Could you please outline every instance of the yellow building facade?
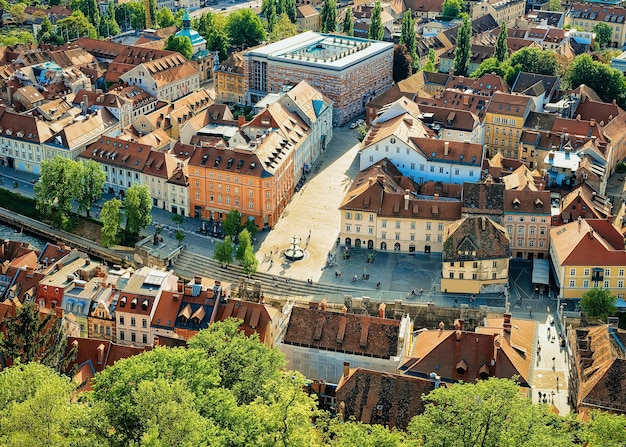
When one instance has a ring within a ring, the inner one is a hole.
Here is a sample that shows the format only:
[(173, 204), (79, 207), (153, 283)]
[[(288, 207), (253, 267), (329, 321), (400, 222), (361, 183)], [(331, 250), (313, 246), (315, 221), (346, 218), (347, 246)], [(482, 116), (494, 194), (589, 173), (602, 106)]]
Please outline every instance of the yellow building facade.
[(515, 95), (497, 92), (493, 96), (487, 108), (484, 121), (485, 135), (484, 141), (486, 150), (486, 156), (491, 157), (499, 152), (509, 158), (518, 158), (518, 148), (524, 123), (531, 110), (531, 100), (528, 96)]

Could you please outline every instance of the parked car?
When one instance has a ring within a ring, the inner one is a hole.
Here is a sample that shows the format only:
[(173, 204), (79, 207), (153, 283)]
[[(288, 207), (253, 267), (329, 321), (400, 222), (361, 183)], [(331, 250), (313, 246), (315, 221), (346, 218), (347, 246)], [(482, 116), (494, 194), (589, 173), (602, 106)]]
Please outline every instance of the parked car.
[(350, 124), (350, 129), (354, 129), (359, 125), (355, 122)]

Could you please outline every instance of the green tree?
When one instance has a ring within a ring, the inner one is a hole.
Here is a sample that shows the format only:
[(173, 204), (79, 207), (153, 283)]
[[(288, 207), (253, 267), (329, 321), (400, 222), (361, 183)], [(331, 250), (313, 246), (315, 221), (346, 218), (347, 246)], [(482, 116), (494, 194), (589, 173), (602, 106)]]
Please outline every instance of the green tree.
[(409, 8), (404, 14), (402, 20), (402, 24), (400, 41), (400, 45), (404, 45), (408, 53), (411, 57), (414, 66), (419, 64), (419, 59), (417, 53), (417, 49), (415, 25), (415, 21), (412, 15), (412, 12)]
[(25, 10), (27, 6), (26, 4), (22, 3), (16, 3), (11, 6), (9, 12), (14, 21), (18, 24), (22, 24), (24, 21), (26, 16), (25, 15)]
[(81, 11), (74, 11), (71, 16), (64, 18), (56, 22), (58, 33), (67, 40), (74, 40), (83, 37), (97, 38), (97, 33), (96, 28), (90, 22)]
[(103, 447), (108, 445), (102, 433), (106, 431), (107, 421), (92, 408), (76, 401), (75, 394), (75, 384), (67, 377), (61, 376), (46, 366), (36, 363), (28, 363), (5, 369), (0, 373), (0, 429), (0, 445), (9, 447), (28, 446), (55, 447)]
[(175, 214), (174, 213), (171, 217), (172, 221), (176, 226), (177, 224), (177, 228), (180, 228), (180, 224), (181, 226), (183, 224), (185, 219), (183, 215)]
[(285, 0), (285, 8), (282, 12), (287, 15), (290, 21), (295, 24), (296, 22), (297, 16), (297, 12), (296, 1), (294, 0)]
[(424, 65), (423, 70), (423, 71), (430, 72), (435, 72), (436, 70), (435, 64), (436, 56), (435, 50), (431, 48), (429, 51), (428, 62)]
[(173, 26), (175, 23), (174, 15), (169, 8), (161, 8), (156, 15), (156, 21), (159, 27), (162, 28)]
[(593, 318), (598, 318), (606, 322), (608, 316), (612, 315), (616, 310), (616, 296), (612, 295), (608, 289), (594, 288), (584, 293), (581, 300), (581, 309)]
[(502, 63), (498, 62), (498, 60), (494, 57), (484, 60), (478, 68), (472, 73), (470, 77), (475, 79), (480, 78), (483, 74), (487, 73), (488, 74), (493, 73), (505, 79), (509, 79), (513, 71), (508, 62), (508, 60)]
[(149, 8), (150, 20), (153, 27), (157, 24), (157, 18), (156, 20), (157, 14), (157, 5), (156, 0), (149, 0)]
[(54, 221), (56, 225), (60, 225), (69, 214), (71, 210), (71, 202), (77, 195), (77, 187), (76, 177), (78, 172), (77, 167), (77, 163), (67, 158), (57, 156), (53, 159), (44, 160), (41, 164), (41, 175), (39, 180), (34, 187), (36, 206), (37, 210), (41, 212), (44, 217), (53, 216), (53, 207), (56, 207), (56, 213), (54, 213)]
[(28, 44), (35, 43), (35, 39), (32, 33), (25, 31), (21, 29), (14, 29), (7, 32), (0, 36), (0, 45), (5, 46), (11, 46), (19, 44)]
[(44, 43), (54, 45), (61, 45), (65, 42), (62, 37), (54, 32), (54, 28), (50, 20), (47, 17), (42, 20), (41, 26), (37, 34), (37, 43)]
[(592, 27), (592, 32), (596, 34), (596, 40), (602, 48), (607, 45), (611, 43), (612, 37), (613, 32), (611, 26), (603, 22), (600, 22)]
[(92, 26), (98, 27), (100, 21), (100, 17), (98, 3), (96, 0), (81, 0), (79, 4), (80, 4), (80, 10), (87, 19), (88, 19)]
[(381, 425), (375, 424), (364, 424), (360, 422), (349, 421), (345, 422), (339, 422), (331, 419), (327, 432), (323, 434), (326, 445), (333, 447), (377, 447), (381, 446), (390, 447), (412, 447), (416, 444), (410, 441), (405, 432), (398, 430), (391, 430)]
[(494, 56), (498, 62), (502, 63), (507, 59), (508, 55), (508, 47), (507, 43), (508, 39), (508, 31), (506, 26), (506, 22), (502, 22), (499, 33), (494, 50)]
[(57, 371), (63, 371), (73, 359), (76, 353), (76, 349), (70, 349), (66, 354), (67, 339), (62, 319), (57, 318), (53, 311), (46, 314), (39, 313), (39, 307), (32, 302), (26, 302), (19, 306), (15, 306), (15, 315), (7, 314), (2, 321), (5, 328), (6, 333), (0, 335), (0, 356), (8, 363), (18, 362), (22, 363), (37, 362), (47, 366)]
[(606, 102), (610, 102), (615, 98), (620, 106), (626, 105), (625, 95), (626, 89), (624, 82), (624, 78), (620, 71), (612, 68), (606, 65), (595, 61), (587, 54), (583, 54), (576, 57), (569, 65), (564, 76), (568, 86), (573, 89), (582, 84), (586, 84), (591, 88)]
[(237, 209), (233, 209), (228, 212), (222, 226), (222, 229), (225, 235), (230, 236), (231, 238), (239, 234), (241, 230), (241, 223), (243, 216)]
[(590, 416), (589, 421), (583, 433), (583, 439), (588, 443), (588, 447), (623, 447), (626, 443), (626, 415), (622, 414), (612, 414), (601, 411), (593, 411)]
[(122, 204), (120, 200), (114, 198), (104, 203), (100, 215), (100, 219), (103, 225), (101, 231), (101, 243), (104, 247), (109, 248), (114, 246), (120, 243), (122, 231), (122, 217), (121, 206)]
[(247, 230), (252, 238), (254, 238), (258, 231), (258, 227), (257, 226), (254, 217), (250, 217), (246, 219), (244, 223), (243, 228)]
[(266, 34), (260, 19), (250, 8), (246, 9), (240, 9), (230, 14), (227, 19), (226, 28), (231, 44), (236, 47), (244, 49), (250, 47), (256, 46), (266, 39)]
[(265, 15), (267, 23), (267, 30), (271, 33), (275, 27), (278, 21), (278, 17), (276, 9), (276, 1), (271, 0), (268, 4), (268, 10), (266, 15)]
[(442, 19), (445, 21), (449, 21), (455, 19), (460, 16), (460, 15), (463, 10), (463, 0), (444, 0), (442, 7)]
[(297, 25), (291, 22), (288, 16), (284, 13), (282, 13), (276, 24), (270, 34), (270, 41), (274, 42), (281, 40), (285, 38), (294, 36), (298, 34), (298, 30)]
[(241, 320), (229, 319), (218, 324), (212, 324), (208, 330), (200, 331), (196, 336), (189, 340), (188, 345), (190, 349), (199, 350), (206, 353), (212, 361), (217, 363), (217, 372), (221, 380), (219, 385), (232, 391), (238, 404), (248, 404), (259, 398), (266, 399), (272, 394), (271, 390), (264, 388), (267, 383), (281, 377), (281, 372), (286, 364), (283, 354), (276, 348), (271, 348), (259, 342), (259, 337), (256, 333), (249, 337), (239, 330)]
[(549, 0), (548, 6), (548, 10), (551, 11), (557, 12), (560, 11), (561, 4), (561, 0)]
[(133, 237), (138, 237), (139, 233), (152, 222), (152, 217), (151, 213), (152, 207), (152, 200), (148, 186), (135, 184), (125, 191), (124, 206), (126, 214), (126, 231)]
[(164, 49), (178, 52), (183, 55), (187, 59), (191, 59), (193, 52), (193, 47), (190, 39), (186, 36), (182, 36), (170, 35), (167, 39)]
[(240, 263), (244, 273), (250, 275), (256, 273), (258, 265), (258, 260), (257, 260), (253, 250), (250, 233), (246, 228), (239, 235), (239, 242), (236, 254), (236, 258)]
[(109, 1), (107, 5), (107, 9), (105, 14), (101, 15), (99, 30), (100, 36), (107, 37), (119, 35), (121, 31), (119, 26), (115, 19), (115, 10), (113, 2)]
[(322, 4), (320, 15), (321, 15), (321, 29), (322, 33), (331, 33), (337, 31), (337, 5), (336, 0), (324, 0)]
[(102, 169), (100, 164), (92, 160), (77, 162), (76, 173), (74, 179), (76, 183), (75, 190), (76, 192), (74, 198), (78, 203), (78, 212), (85, 212), (88, 218), (90, 215), (90, 210), (93, 204), (99, 200), (103, 193), (106, 182), (106, 175)]
[(228, 37), (225, 32), (219, 31), (212, 33), (207, 41), (207, 48), (211, 51), (217, 51), (218, 53), (219, 60), (222, 61), (226, 60), (228, 56), (229, 41)]
[(512, 70), (508, 72), (506, 80), (511, 86), (514, 82), (519, 72), (524, 72), (549, 75), (554, 76), (558, 75), (560, 69), (560, 65), (555, 52), (551, 50), (543, 50), (535, 48), (526, 47), (515, 52), (508, 60), (510, 66)]
[(457, 34), (457, 43), (456, 48), (454, 51), (454, 74), (458, 76), (467, 76), (468, 72), (471, 53), (471, 46), (470, 41), (472, 29), (470, 20), (468, 15), (464, 15)]
[(225, 236), (224, 240), (216, 244), (214, 251), (213, 258), (219, 262), (224, 266), (228, 266), (233, 262), (234, 258), (234, 253), (235, 249), (230, 236)]
[(395, 83), (407, 78), (412, 75), (412, 71), (413, 62), (407, 50), (405, 45), (394, 45), (393, 73), (393, 79)]
[(175, 238), (178, 242), (179, 247), (180, 246), (186, 237), (184, 231), (179, 229), (175, 234)]
[(345, 12), (345, 13), (342, 25), (342, 30), (345, 35), (349, 36), (353, 36), (354, 34), (354, 27), (353, 16), (351, 6), (348, 6)]
[(534, 405), (529, 399), (522, 397), (518, 386), (513, 380), (490, 378), (489, 380), (466, 384), (460, 383), (448, 388), (438, 388), (422, 398), (426, 401), (425, 412), (413, 418), (407, 430), (423, 447), (460, 446), (509, 447), (528, 447), (546, 445), (563, 447), (574, 445), (572, 438), (568, 433), (563, 420), (549, 411), (547, 405)]
[(379, 0), (376, 0), (374, 7), (372, 11), (371, 19), (368, 34), (369, 39), (378, 40), (383, 40), (384, 34), (384, 29), (382, 24), (382, 20), (381, 16), (382, 12), (382, 8)]

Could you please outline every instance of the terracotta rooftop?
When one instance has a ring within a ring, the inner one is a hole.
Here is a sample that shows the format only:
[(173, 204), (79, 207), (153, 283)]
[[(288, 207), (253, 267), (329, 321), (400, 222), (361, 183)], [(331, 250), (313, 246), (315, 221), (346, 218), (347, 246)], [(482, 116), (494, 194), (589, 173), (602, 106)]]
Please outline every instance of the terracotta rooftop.
[(626, 265), (626, 250), (624, 250), (624, 238), (617, 228), (610, 222), (604, 219), (580, 219), (561, 226), (550, 228), (551, 245), (558, 256), (558, 260), (562, 266), (577, 266), (586, 265), (609, 266), (619, 266)]
[(579, 411), (583, 410), (600, 409), (616, 413), (626, 413), (626, 351), (624, 347), (626, 343), (626, 331), (610, 327), (606, 325), (592, 327), (580, 328), (570, 332), (570, 343), (573, 348), (571, 364), (578, 379), (578, 387), (573, 389), (575, 404)]
[[(378, 163), (367, 168), (359, 173), (353, 182), (340, 207), (343, 210), (365, 210), (377, 213), (379, 217), (392, 217), (447, 220), (455, 220), (460, 217), (461, 203), (456, 194), (460, 197), (460, 185), (428, 184), (421, 193), (417, 196), (418, 185), (407, 177), (402, 176), (392, 162), (385, 158)], [(436, 193), (442, 196), (441, 200), (433, 195)]]
[(361, 315), (336, 313), (331, 311), (294, 307), (283, 340), (285, 344), (307, 347), (317, 349), (328, 350), (372, 357), (387, 359), (398, 355), (399, 330), (399, 321)]
[(539, 191), (526, 189), (522, 190), (515, 190), (511, 189), (505, 191), (504, 199), (505, 213), (523, 213), (537, 215), (543, 215), (550, 216), (551, 212), (550, 191), (545, 190)]
[(232, 299), (225, 304), (221, 305), (217, 316), (217, 320), (224, 321), (229, 318), (236, 318), (243, 321), (239, 329), (248, 337), (255, 333), (259, 333), (260, 341), (266, 343), (272, 343), (265, 337), (270, 335), (269, 330), (272, 324), (272, 320), (277, 321), (281, 314), (279, 310), (268, 305), (252, 302), (243, 301)]
[(463, 183), (463, 207), (462, 211), (473, 214), (502, 215), (504, 208), (504, 195), (505, 185), (502, 183), (495, 183), (490, 177), (485, 180), (477, 183)]
[(143, 146), (137, 143), (127, 141), (117, 138), (102, 136), (99, 140), (89, 145), (80, 155), (80, 157), (93, 160), (97, 162), (120, 167), (131, 170), (142, 171), (150, 154), (151, 148)]
[(560, 220), (559, 224), (575, 221), (580, 217), (584, 219), (605, 219), (611, 216), (612, 206), (605, 196), (598, 194), (587, 183), (582, 183), (574, 188), (564, 196), (562, 197), (560, 207)]
[(530, 105), (531, 99), (527, 96), (508, 94), (500, 92), (495, 92), (487, 107), (487, 113), (490, 113), (503, 115), (520, 117), (524, 117)]
[(487, 217), (464, 217), (445, 228), (442, 256), (443, 262), (453, 262), (458, 260), (471, 261), (476, 260), (510, 258), (510, 248), (509, 239), (506, 231), (503, 227)]
[(342, 376), (336, 390), (336, 396), (337, 408), (342, 411), (344, 420), (349, 420), (352, 416), (358, 421), (368, 424), (378, 424), (394, 428), (405, 429), (413, 417), (423, 412), (424, 408), (422, 396), (435, 389), (435, 383), (431, 380), (406, 375), (385, 373), (367, 369), (357, 368), (350, 369), (348, 377)]
[(431, 372), (437, 372), (443, 382), (453, 383), (460, 381), (469, 382), (490, 377), (507, 378), (519, 375), (521, 386), (531, 387), (532, 352), (536, 342), (536, 322), (531, 320), (513, 319), (509, 315), (505, 317), (510, 329), (504, 329), (505, 319), (488, 320), (488, 327), (479, 327), (475, 333), (463, 330), (463, 320), (456, 320), (454, 330), (429, 330), (421, 332), (416, 336), (413, 351), (400, 368), (405, 374), (424, 378), (429, 377)]

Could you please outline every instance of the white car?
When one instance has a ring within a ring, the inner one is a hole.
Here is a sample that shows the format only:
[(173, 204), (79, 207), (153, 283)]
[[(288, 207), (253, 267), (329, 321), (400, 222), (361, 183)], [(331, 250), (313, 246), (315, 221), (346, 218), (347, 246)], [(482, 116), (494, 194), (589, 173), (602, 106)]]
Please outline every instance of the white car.
[(357, 125), (360, 125), (364, 123), (364, 120), (362, 119), (358, 119), (356, 122)]
[(350, 129), (354, 129), (359, 125), (355, 122), (350, 124)]

